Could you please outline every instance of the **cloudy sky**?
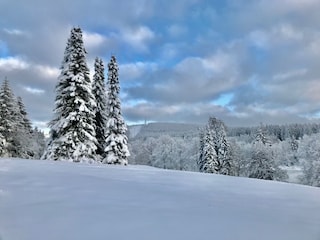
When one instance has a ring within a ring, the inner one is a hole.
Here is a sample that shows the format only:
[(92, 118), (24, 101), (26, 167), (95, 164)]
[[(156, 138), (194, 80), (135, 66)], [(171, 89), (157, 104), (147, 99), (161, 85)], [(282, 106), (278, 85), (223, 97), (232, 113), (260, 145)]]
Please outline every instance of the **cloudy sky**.
[(107, 64), (112, 54), (116, 55), (120, 69), (121, 93), (123, 115), (129, 124), (147, 121), (154, 121), (204, 123), (212, 114), (233, 126), (256, 125), (260, 123), (283, 123), (304, 122), (317, 119), (320, 115), (320, 0), (127, 0), (19, 0), (15, 1), (0, 0), (0, 81), (7, 77), (15, 94), (22, 97), (30, 117), (35, 125), (42, 127), (51, 119), (54, 107), (55, 87), (67, 39), (73, 26), (79, 26), (83, 29), (85, 46), (88, 52), (87, 59), (92, 73), (94, 57), (101, 56)]

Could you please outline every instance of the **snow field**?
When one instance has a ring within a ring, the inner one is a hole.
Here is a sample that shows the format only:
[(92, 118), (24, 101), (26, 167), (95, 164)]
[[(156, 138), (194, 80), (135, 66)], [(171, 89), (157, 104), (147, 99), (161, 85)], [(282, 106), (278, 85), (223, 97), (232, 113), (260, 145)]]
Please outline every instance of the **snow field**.
[(302, 240), (320, 240), (320, 189), (312, 187), (276, 182), (199, 173), (172, 171), (143, 166), (126, 166), (94, 165), (78, 163), (12, 159), (0, 159), (0, 240), (69, 239), (85, 240), (90, 239), (154, 239), (176, 239), (261, 240)]

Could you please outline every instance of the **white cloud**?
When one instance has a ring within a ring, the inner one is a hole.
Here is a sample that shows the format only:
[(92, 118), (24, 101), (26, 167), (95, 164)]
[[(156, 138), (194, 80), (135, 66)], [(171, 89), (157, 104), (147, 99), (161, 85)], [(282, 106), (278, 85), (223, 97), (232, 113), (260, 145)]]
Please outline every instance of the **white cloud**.
[(180, 37), (187, 33), (187, 31), (188, 31), (186, 27), (181, 25), (175, 24), (172, 25), (167, 28), (169, 35), (171, 35), (173, 37)]
[(60, 72), (58, 68), (44, 65), (35, 65), (34, 67), (35, 71), (39, 73), (42, 77), (47, 78), (57, 78)]
[(313, 32), (313, 33), (310, 37), (309, 41), (308, 42), (304, 44), (305, 46), (305, 50), (304, 48), (303, 54), (309, 56), (315, 56), (318, 60), (320, 53), (320, 33), (318, 32)]
[(218, 51), (217, 53), (210, 57), (205, 59), (203, 59), (203, 65), (204, 67), (213, 71), (217, 73), (222, 73), (228, 70), (229, 72), (233, 70), (236, 63), (234, 60), (234, 57), (229, 54), (226, 53), (221, 51)]
[(283, 0), (280, 5), (287, 6), (289, 10), (290, 9), (295, 10), (299, 10), (311, 7), (319, 3), (319, 1), (317, 0)]
[(154, 71), (157, 69), (157, 65), (156, 63), (148, 62), (135, 62), (133, 63), (123, 64), (119, 66), (121, 77), (121, 78), (126, 79), (128, 80), (142, 78), (145, 73)]
[(237, 59), (237, 57), (230, 53), (219, 50), (213, 55), (206, 57), (188, 57), (182, 60), (171, 69), (164, 69), (160, 68), (154, 71), (149, 75), (143, 77), (141, 83), (127, 89), (129, 98), (141, 98), (150, 101), (165, 103), (170, 105), (195, 102), (195, 103), (211, 101), (217, 98), (222, 93), (229, 91), (238, 86), (245, 80), (244, 74), (246, 74), (241, 68)]
[(154, 39), (155, 37), (155, 33), (149, 28), (145, 26), (139, 26), (139, 27), (131, 29), (126, 29), (126, 30), (122, 32), (122, 37), (124, 41), (136, 48), (136, 50), (142, 51), (143, 52), (148, 51), (148, 47), (147, 45), (149, 41)]
[(18, 57), (8, 57), (4, 58), (0, 58), (0, 69), (4, 71), (20, 70), (27, 69), (29, 66), (29, 64), (20, 58)]
[(100, 34), (96, 33), (89, 32), (87, 31), (83, 31), (83, 36), (84, 44), (86, 47), (87, 48), (93, 48), (98, 47), (105, 43), (105, 42), (107, 39), (106, 37)]
[[(237, 61), (237, 56), (231, 54), (220, 50), (214, 54), (210, 56), (204, 58), (196, 57), (189, 57), (185, 59), (178, 64), (175, 69), (178, 73), (187, 77), (192, 77), (198, 81), (193, 81), (195, 85), (199, 85), (201, 87), (206, 87), (201, 84), (208, 84), (207, 87), (211, 86), (215, 80), (216, 87), (210, 92), (219, 90), (224, 89), (228, 86), (230, 87), (230, 83), (237, 78), (240, 73), (239, 65)], [(208, 92), (208, 89), (203, 90)], [(237, 79), (240, 81), (242, 79)]]
[(170, 59), (175, 57), (179, 54), (180, 50), (179, 52), (179, 46), (177, 44), (171, 43), (167, 43), (162, 46), (162, 58), (166, 59)]
[(284, 40), (302, 40), (304, 36), (303, 32), (299, 29), (296, 28), (290, 24), (279, 24), (272, 29), (272, 37), (274, 37), (274, 39), (281, 38)]
[(23, 35), (27, 35), (29, 34), (25, 31), (23, 31), (19, 29), (12, 29), (4, 28), (3, 31), (8, 34), (11, 35), (21, 36)]
[(303, 69), (299, 69), (286, 72), (280, 73), (277, 74), (273, 76), (273, 79), (276, 80), (284, 80), (290, 78), (291, 78), (299, 76), (303, 76), (309, 71), (305, 68), (301, 68)]
[(295, 27), (290, 24), (285, 23), (281, 23), (276, 25), (269, 29), (261, 29), (255, 30), (249, 33), (247, 39), (249, 43), (257, 47), (265, 49), (271, 48), (276, 45), (283, 44), (287, 44), (290, 42), (299, 42), (303, 41), (305, 36), (303, 31), (302, 30)]
[(257, 47), (262, 48), (267, 48), (269, 44), (269, 40), (268, 36), (266, 32), (261, 30), (256, 30), (249, 33), (248, 39), (251, 44)]
[(32, 94), (39, 95), (41, 95), (45, 93), (45, 90), (37, 88), (29, 87), (30, 86), (26, 86), (25, 85), (24, 90)]

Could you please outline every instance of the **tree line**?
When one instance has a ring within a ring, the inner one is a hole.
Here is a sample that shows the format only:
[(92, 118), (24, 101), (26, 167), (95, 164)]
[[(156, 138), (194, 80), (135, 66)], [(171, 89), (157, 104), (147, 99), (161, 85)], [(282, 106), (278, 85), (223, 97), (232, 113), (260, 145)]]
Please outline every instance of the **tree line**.
[[(237, 153), (232, 148), (227, 137), (225, 124), (222, 121), (214, 117), (210, 117), (207, 125), (200, 135), (200, 154), (198, 162), (199, 170), (202, 172), (223, 174), (226, 175), (239, 175), (239, 162), (236, 161)], [(249, 160), (245, 165), (245, 167), (248, 171), (248, 177), (269, 180), (281, 180), (285, 179), (286, 175), (277, 165), (274, 160), (274, 157), (270, 148), (272, 145), (266, 134), (262, 126), (257, 129), (252, 146), (251, 152), (249, 156)]]
[[(276, 139), (280, 141), (284, 141), (288, 138), (292, 138), (297, 140), (302, 139), (304, 135), (309, 135), (313, 134), (320, 133), (320, 124), (318, 123), (308, 123), (300, 124), (294, 123), (296, 124), (291, 124), (279, 125), (271, 124), (273, 125), (268, 124), (264, 125), (264, 129), (269, 136)], [(255, 126), (257, 127), (237, 127), (229, 128), (228, 131), (228, 136), (233, 137), (239, 137), (243, 135), (252, 135), (257, 132), (260, 126)]]

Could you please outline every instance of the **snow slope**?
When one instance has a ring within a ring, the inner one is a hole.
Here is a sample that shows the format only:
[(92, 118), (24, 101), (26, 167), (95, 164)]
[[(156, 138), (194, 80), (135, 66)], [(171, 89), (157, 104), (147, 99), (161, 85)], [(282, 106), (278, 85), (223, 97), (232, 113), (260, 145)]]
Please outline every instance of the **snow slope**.
[(284, 183), (188, 172), (170, 171), (141, 166), (127, 166), (91, 165), (62, 162), (10, 159), (0, 159), (0, 240), (35, 240), (39, 239), (52, 240), (89, 240), (123, 239), (156, 240), (160, 239), (233, 240), (320, 240), (320, 188), (316, 188)]

